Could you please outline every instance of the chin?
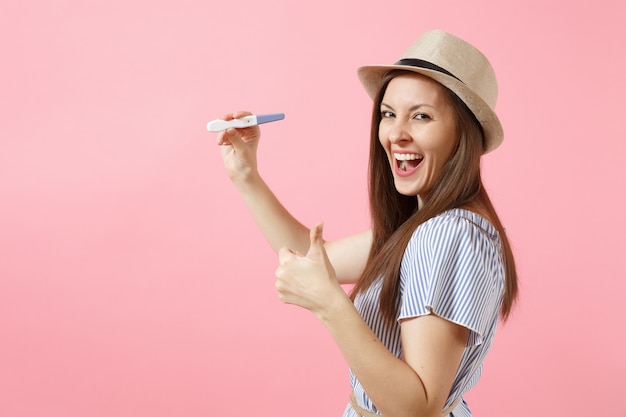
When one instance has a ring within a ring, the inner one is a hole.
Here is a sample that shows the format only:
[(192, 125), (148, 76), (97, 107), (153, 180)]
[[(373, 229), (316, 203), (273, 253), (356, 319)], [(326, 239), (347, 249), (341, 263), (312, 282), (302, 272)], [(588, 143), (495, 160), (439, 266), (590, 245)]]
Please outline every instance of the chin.
[(417, 197), (418, 195), (418, 191), (405, 187), (400, 186), (399, 188), (396, 184), (396, 191), (400, 194), (404, 196), (413, 197)]

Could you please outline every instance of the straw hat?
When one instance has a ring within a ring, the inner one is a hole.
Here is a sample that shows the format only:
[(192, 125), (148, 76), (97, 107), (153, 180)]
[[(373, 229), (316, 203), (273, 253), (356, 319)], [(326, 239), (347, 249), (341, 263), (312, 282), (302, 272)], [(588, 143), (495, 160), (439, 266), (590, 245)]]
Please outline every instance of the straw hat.
[(369, 65), (358, 68), (358, 76), (370, 97), (374, 99), (380, 88), (382, 79), (389, 70), (400, 69), (415, 72), (429, 77), (442, 84), (459, 96), (473, 113), (483, 128), (485, 147), (483, 153), (489, 152), (501, 144), (503, 139), (503, 131), (499, 120), (494, 111), (498, 89), (495, 74), (487, 58), (477, 49), (468, 43), (450, 34), (440, 30), (427, 31), (421, 36), (404, 52), (399, 61), (392, 65)]

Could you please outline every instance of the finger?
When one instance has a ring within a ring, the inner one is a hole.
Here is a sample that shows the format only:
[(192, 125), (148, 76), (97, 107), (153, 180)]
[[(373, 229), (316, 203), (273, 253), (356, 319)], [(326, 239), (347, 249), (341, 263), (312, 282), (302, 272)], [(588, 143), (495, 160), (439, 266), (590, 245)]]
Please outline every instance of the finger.
[(241, 154), (245, 153), (246, 148), (245, 144), (242, 138), (242, 134), (241, 129), (230, 128), (218, 134), (218, 144), (223, 145), (229, 145), (233, 147), (236, 153)]
[[(218, 145), (230, 145), (230, 142), (228, 136), (225, 131), (220, 131), (217, 136), (216, 141)], [(233, 114), (235, 113), (229, 113), (221, 116), (219, 119), (220, 120), (228, 121), (234, 119)]]
[(279, 264), (282, 266), (289, 262), (290, 261), (295, 257), (301, 255), (296, 252), (286, 247), (284, 247), (279, 249), (278, 254)]
[[(227, 121), (240, 118), (253, 114), (248, 111), (242, 111), (238, 111), (231, 113), (225, 114), (218, 119)], [(231, 145), (230, 136), (226, 129), (225, 131), (219, 132), (216, 139), (218, 145)], [(240, 136), (241, 138), (241, 131)], [(244, 130), (246, 129), (241, 129)]]
[(279, 289), (282, 287), (282, 282), (281, 280), (284, 275), (284, 266), (282, 265), (280, 265), (276, 268), (275, 273), (275, 277), (277, 278), (275, 284), (276, 288)]
[(231, 145), (230, 141), (225, 131), (222, 131), (218, 133), (216, 140), (217, 144), (221, 146), (226, 145)]
[(275, 270), (275, 275), (276, 279), (274, 285), (282, 302), (283, 298), (286, 297), (289, 292), (288, 276), (288, 272), (284, 266), (280, 266)]
[(238, 111), (233, 113), (232, 114), (232, 118), (235, 119), (236, 119), (247, 116), (252, 115), (252, 113), (248, 111)]
[(250, 115), (253, 115), (249, 111), (241, 110), (226, 114), (219, 118), (222, 120), (228, 121), (229, 120), (236, 119)]
[(307, 253), (307, 257), (315, 257), (319, 255), (323, 255), (324, 251), (323, 230), (324, 222), (320, 222), (313, 227), (310, 231), (310, 245), (309, 249)]

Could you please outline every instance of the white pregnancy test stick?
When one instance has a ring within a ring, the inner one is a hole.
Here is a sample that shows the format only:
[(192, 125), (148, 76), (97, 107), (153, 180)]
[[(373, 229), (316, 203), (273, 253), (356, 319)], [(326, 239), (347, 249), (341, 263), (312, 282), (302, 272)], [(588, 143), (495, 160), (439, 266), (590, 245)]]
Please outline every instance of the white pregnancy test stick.
[(274, 113), (276, 114), (253, 115), (242, 117), (242, 118), (225, 121), (219, 119), (208, 122), (206, 127), (208, 131), (217, 132), (225, 130), (229, 128), (244, 128), (261, 124), (280, 120), (284, 119), (284, 113)]

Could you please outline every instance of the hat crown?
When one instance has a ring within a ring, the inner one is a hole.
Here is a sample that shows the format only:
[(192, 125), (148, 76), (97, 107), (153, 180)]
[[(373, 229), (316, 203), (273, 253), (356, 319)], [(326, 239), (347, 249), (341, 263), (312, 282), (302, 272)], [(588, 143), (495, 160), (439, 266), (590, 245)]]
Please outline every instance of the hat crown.
[(498, 91), (496, 76), (491, 65), (487, 59), (480, 51), (470, 44), (446, 32), (439, 30), (425, 32), (402, 54), (401, 59), (418, 59), (426, 61), (442, 68), (452, 74), (472, 90), (488, 104), (491, 109), (495, 108)]

